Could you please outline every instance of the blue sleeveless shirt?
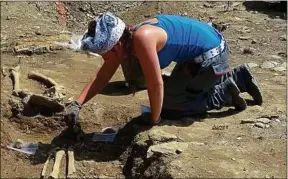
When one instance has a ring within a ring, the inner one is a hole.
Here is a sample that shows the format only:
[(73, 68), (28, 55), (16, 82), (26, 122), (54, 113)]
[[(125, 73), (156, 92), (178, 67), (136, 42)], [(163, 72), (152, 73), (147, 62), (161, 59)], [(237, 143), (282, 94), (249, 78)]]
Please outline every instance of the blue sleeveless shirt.
[(157, 23), (148, 22), (140, 24), (135, 27), (134, 31), (136, 31), (141, 25), (148, 24), (159, 27), (166, 31), (167, 35), (167, 39), (166, 43), (162, 49), (158, 52), (158, 56), (161, 69), (166, 67), (173, 61), (182, 64), (187, 61), (192, 61), (196, 57), (207, 51), (216, 47), (220, 44), (222, 38), (220, 34), (216, 32), (216, 30), (208, 24), (195, 19), (193, 19), (181, 16), (171, 15), (159, 15), (155, 17), (159, 20)]

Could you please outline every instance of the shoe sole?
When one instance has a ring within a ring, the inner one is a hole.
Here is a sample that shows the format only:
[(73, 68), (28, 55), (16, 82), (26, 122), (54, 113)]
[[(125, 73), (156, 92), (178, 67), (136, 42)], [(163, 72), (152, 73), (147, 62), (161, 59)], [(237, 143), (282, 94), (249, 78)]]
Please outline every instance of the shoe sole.
[[(241, 93), (239, 89), (233, 79), (231, 78), (230, 80), (231, 84), (230, 89), (230, 91), (232, 94), (232, 102), (235, 108), (235, 110), (240, 111), (242, 111), (246, 109), (247, 108), (247, 104), (245, 100), (240, 96), (238, 95)], [(235, 88), (233, 89), (231, 89), (231, 88)], [(234, 93), (237, 92), (237, 94)]]
[(252, 96), (253, 99), (255, 104), (258, 105), (262, 105), (263, 103), (263, 99), (262, 95), (261, 90), (257, 81), (253, 76), (250, 70), (250, 67), (246, 64), (242, 65), (244, 66), (244, 70), (247, 72), (249, 80), (248, 85), (249, 85), (249, 89), (252, 89), (246, 92), (248, 93), (248, 94)]

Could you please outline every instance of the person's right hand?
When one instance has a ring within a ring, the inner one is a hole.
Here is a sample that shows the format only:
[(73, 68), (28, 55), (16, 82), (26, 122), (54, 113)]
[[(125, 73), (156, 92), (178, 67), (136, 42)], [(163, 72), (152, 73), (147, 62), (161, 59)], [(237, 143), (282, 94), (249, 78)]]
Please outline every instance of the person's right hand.
[(75, 101), (71, 102), (65, 109), (65, 114), (64, 119), (66, 123), (69, 126), (67, 127), (71, 127), (73, 128), (76, 124), (78, 120), (79, 116), (80, 108), (81, 110), (82, 106), (79, 102)]

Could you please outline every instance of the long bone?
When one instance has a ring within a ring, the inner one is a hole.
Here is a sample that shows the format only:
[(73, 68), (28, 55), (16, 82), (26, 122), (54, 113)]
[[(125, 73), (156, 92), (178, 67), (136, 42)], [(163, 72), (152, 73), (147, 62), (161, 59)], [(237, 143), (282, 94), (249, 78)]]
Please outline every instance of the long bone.
[(65, 154), (65, 151), (64, 150), (60, 150), (56, 152), (55, 156), (55, 160), (52, 172), (50, 174), (49, 179), (57, 179), (59, 176), (60, 168), (60, 164), (62, 159)]

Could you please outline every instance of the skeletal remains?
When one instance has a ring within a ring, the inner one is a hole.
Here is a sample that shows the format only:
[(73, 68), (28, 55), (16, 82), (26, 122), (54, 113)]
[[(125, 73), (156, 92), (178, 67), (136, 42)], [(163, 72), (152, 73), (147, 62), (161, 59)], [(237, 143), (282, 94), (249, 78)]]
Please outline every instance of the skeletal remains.
[(66, 153), (66, 161), (68, 160), (66, 175), (66, 177), (67, 179), (76, 178), (76, 172), (74, 155), (74, 151), (69, 149), (65, 151), (66, 150), (60, 149), (54, 149), (49, 155), (43, 167), (41, 174), (41, 179), (44, 179), (47, 174), (48, 166), (50, 162), (54, 155), (54, 162), (52, 171), (48, 177), (48, 179), (55, 179), (59, 178), (60, 169), (60, 165), (63, 157)]
[(53, 111), (58, 112), (62, 111), (64, 108), (63, 99), (65, 94), (63, 92), (63, 87), (59, 85), (52, 79), (38, 72), (31, 71), (28, 75), (28, 79), (36, 80), (37, 81), (45, 85), (47, 88), (43, 94), (35, 94), (30, 91), (26, 89), (21, 89), (20, 86), (20, 79), (19, 81), (20, 73), (20, 66), (16, 66), (15, 68), (10, 68), (9, 70), (10, 76), (13, 82), (13, 95), (22, 98), (22, 102), (24, 105), (37, 106), (42, 106), (46, 108)]

